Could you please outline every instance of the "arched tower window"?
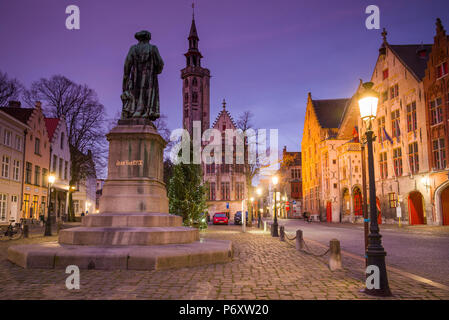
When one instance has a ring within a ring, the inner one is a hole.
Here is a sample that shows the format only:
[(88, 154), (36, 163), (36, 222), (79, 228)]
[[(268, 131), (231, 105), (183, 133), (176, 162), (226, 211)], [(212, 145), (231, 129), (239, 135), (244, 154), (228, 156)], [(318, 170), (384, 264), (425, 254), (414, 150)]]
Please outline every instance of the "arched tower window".
[(194, 92), (192, 96), (192, 101), (193, 103), (197, 103), (198, 101), (198, 96), (197, 92)]
[(186, 103), (188, 103), (189, 96), (188, 93), (185, 93), (185, 98), (184, 96), (185, 102)]
[(194, 79), (193, 77), (193, 86), (197, 86), (198, 84), (196, 76)]
[(185, 79), (185, 87), (188, 87), (189, 83), (188, 79)]

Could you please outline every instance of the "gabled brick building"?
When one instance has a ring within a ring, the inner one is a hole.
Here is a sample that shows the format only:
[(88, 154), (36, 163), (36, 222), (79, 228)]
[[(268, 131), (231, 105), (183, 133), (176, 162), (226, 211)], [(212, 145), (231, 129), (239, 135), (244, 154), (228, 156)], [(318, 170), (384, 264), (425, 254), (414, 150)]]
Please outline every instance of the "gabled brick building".
[(449, 172), (449, 80), (448, 72), (449, 58), (449, 38), (444, 28), (440, 19), (436, 20), (436, 33), (427, 64), (427, 67), (423, 81), (424, 82), (426, 126), (426, 130), (429, 138), (429, 142), (426, 150), (431, 170), (429, 176), (424, 178), (423, 182), (430, 191), (430, 196), (433, 204), (429, 210), (433, 222), (437, 224), (449, 225), (449, 182), (448, 178)]
[(342, 116), (349, 99), (337, 99), (313, 100), (310, 92), (308, 98), (304, 125), (303, 138), (301, 143), (302, 161), (303, 205), (304, 203), (304, 211), (310, 212), (314, 219), (324, 220), (326, 211), (325, 206), (326, 204), (322, 196), (323, 188), (323, 168), (327, 168), (324, 173), (328, 174), (328, 169), (333, 171), (337, 170), (337, 160), (336, 155), (329, 154), (329, 151), (334, 150), (342, 143), (336, 139)]
[(23, 169), (24, 177), (22, 212), (20, 217), (38, 219), (41, 214), (47, 215), (48, 209), (48, 179), (50, 160), (50, 144), (45, 123), (45, 118), (41, 107), (41, 103), (37, 102), (35, 108), (21, 108), (19, 103), (6, 107), (0, 108), (1, 110), (17, 119), (31, 128), (25, 137), (25, 161)]
[[(426, 178), (429, 171), (428, 153), (428, 139), (426, 127), (425, 100), (423, 80), (432, 45), (420, 44), (394, 45), (387, 42), (387, 34), (385, 29), (382, 34), (383, 42), (379, 50), (378, 58), (372, 74), (371, 80), (374, 84), (374, 88), (380, 95), (376, 118), (373, 125), (373, 129), (376, 135), (374, 150), (376, 189), (377, 196), (379, 200), (382, 217), (388, 222), (398, 221), (398, 206), (400, 206), (401, 222), (412, 224), (434, 224), (431, 214), (431, 204), (428, 187), (421, 182)], [(364, 126), (360, 118), (359, 125), (364, 135)]]

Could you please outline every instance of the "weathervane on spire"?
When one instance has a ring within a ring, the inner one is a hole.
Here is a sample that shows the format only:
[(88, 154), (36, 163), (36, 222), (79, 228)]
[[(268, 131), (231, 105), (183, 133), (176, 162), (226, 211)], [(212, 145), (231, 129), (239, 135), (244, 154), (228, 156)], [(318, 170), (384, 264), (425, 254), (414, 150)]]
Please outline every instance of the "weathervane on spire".
[(222, 104), (224, 110), (226, 107), (226, 102), (224, 98), (223, 97), (223, 101)]
[(194, 19), (194, 13), (195, 15), (194, 6), (194, 1), (192, 1), (192, 19)]

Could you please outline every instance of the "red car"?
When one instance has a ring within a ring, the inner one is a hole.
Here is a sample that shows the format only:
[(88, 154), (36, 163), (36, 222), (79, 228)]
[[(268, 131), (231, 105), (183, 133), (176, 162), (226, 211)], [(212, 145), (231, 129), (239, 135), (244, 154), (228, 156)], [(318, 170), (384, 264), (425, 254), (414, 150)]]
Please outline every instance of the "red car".
[(224, 224), (228, 225), (228, 218), (226, 214), (227, 213), (215, 213), (213, 217), (213, 224)]

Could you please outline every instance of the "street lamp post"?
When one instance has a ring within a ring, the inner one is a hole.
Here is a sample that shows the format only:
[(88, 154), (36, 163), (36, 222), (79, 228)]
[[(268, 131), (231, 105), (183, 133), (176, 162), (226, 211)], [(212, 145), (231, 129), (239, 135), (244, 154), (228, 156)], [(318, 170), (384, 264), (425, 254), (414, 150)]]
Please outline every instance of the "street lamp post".
[(261, 226), (262, 221), (261, 218), (261, 213), (259, 208), (259, 204), (260, 198), (262, 192), (263, 191), (259, 188), (256, 189), (257, 196), (258, 206), (257, 204), (258, 214), (258, 228), (262, 227)]
[(51, 199), (52, 191), (51, 191), (53, 183), (55, 182), (55, 176), (51, 174), (50, 174), (48, 178), (49, 191), (48, 200), (48, 210), (47, 219), (45, 225), (45, 229), (44, 236), (52, 236), (51, 229), (51, 207), (52, 209), (51, 203)]
[(368, 82), (363, 84), (364, 89), (359, 98), (359, 105), (361, 117), (366, 123), (366, 134), (368, 157), (368, 161), (370, 213), (370, 228), (368, 238), (368, 246), (366, 251), (368, 266), (376, 266), (379, 270), (379, 287), (365, 288), (364, 292), (371, 295), (380, 296), (391, 296), (391, 292), (389, 288), (385, 260), (386, 253), (382, 245), (381, 238), (377, 221), (376, 191), (375, 187), (374, 164), (373, 147), (374, 133), (372, 129), (372, 122), (376, 116), (378, 100), (378, 94), (372, 88), (374, 83)]
[(274, 221), (272, 227), (272, 237), (279, 237), (278, 231), (277, 212), (277, 191), (276, 186), (278, 183), (278, 178), (277, 176), (273, 176), (272, 178), (272, 182), (274, 186)]

